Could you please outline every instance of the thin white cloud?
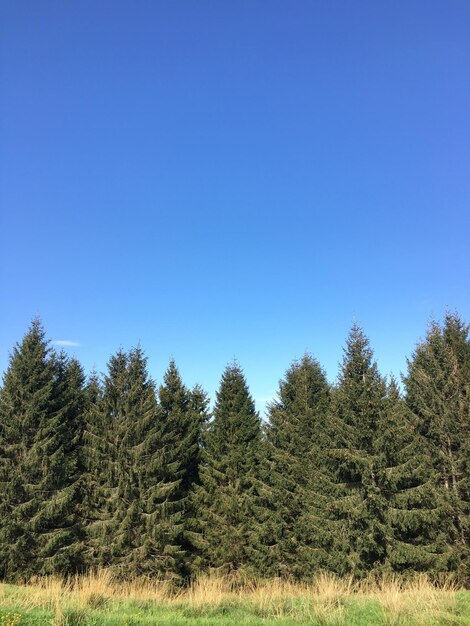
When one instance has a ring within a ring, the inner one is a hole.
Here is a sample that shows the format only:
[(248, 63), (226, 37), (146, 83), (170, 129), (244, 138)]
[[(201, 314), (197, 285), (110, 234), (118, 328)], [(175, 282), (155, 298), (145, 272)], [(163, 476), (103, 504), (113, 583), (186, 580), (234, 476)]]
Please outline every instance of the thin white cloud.
[(53, 343), (53, 344), (58, 346), (67, 347), (76, 347), (80, 346), (80, 343), (75, 341), (67, 340), (56, 340), (51, 342)]

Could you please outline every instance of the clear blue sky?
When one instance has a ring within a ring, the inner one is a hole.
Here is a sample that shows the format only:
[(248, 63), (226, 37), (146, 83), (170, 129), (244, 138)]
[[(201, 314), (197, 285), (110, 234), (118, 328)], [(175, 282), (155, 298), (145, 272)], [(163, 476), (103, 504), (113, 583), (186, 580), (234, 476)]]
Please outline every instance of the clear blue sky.
[(470, 4), (469, 0), (385, 2), (375, 0), (235, 1), (13, 1), (0, 4), (0, 132), (1, 271), (0, 370), (5, 370), (9, 351), (24, 333), (34, 315), (40, 314), (50, 338), (80, 343), (68, 349), (89, 369), (103, 370), (109, 356), (120, 346), (127, 349), (140, 341), (150, 359), (150, 371), (158, 380), (173, 355), (188, 385), (199, 381), (213, 395), (225, 363), (238, 357), (260, 409), (293, 358), (311, 350), (334, 380), (346, 334), (355, 317), (369, 335), (382, 371), (399, 373), (432, 315), (441, 318), (448, 306), (470, 321), (469, 256), (470, 224)]

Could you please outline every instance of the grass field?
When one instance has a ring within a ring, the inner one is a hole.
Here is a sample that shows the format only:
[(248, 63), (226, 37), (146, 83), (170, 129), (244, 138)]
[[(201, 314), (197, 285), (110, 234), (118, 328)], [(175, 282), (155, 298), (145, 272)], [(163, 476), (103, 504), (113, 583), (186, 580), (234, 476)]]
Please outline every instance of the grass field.
[(24, 586), (0, 584), (0, 626), (22, 626), (45, 624), (52, 626), (141, 626), (149, 625), (174, 626), (257, 626), (307, 624), (322, 626), (344, 626), (383, 625), (393, 626), (424, 625), (470, 626), (470, 591), (459, 590), (449, 583), (436, 588), (424, 576), (406, 584), (390, 579), (379, 583), (370, 581), (359, 584), (322, 575), (309, 585), (292, 584), (278, 580), (242, 584), (238, 581), (224, 579), (214, 575), (200, 579), (184, 591), (176, 592), (168, 583), (145, 580), (117, 583), (108, 572), (104, 571), (65, 582), (57, 579), (43, 579)]

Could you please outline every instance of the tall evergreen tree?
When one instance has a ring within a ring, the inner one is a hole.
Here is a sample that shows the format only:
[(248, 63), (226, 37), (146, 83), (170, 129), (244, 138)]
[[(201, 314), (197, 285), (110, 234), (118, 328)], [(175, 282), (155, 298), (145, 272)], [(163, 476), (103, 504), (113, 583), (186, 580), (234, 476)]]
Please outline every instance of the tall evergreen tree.
[(338, 386), (333, 397), (332, 422), (332, 439), (327, 459), (330, 471), (334, 478), (331, 495), (331, 556), (330, 567), (341, 574), (349, 573), (359, 576), (382, 564), (386, 554), (386, 504), (380, 490), (379, 481), (380, 462), (374, 446), (386, 402), (386, 385), (377, 368), (369, 342), (362, 329), (354, 323), (347, 340)]
[(0, 395), (0, 422), (2, 426), (3, 440), (1, 446), (3, 453), (2, 474), (0, 478), (2, 489), (2, 523), (0, 531), (0, 547), (1, 569), (5, 577), (13, 579), (39, 574), (66, 574), (81, 569), (83, 547), (79, 514), (79, 459), (81, 398), (83, 391), (83, 373), (79, 364), (51, 351), (46, 340), (44, 331), (39, 321), (34, 320), (22, 343), (14, 348)]
[(147, 373), (147, 361), (141, 349), (137, 348), (127, 353), (120, 351), (110, 359), (101, 396), (98, 385), (94, 386), (95, 401), (90, 404), (87, 426), (87, 470), (88, 502), (92, 503), (88, 527), (90, 562), (102, 566), (112, 565), (116, 571), (136, 575), (145, 574), (181, 577), (188, 575), (192, 554), (191, 533), (195, 514), (191, 502), (191, 492), (197, 480), (200, 450), (200, 431), (206, 406), (202, 390), (197, 389), (192, 393), (185, 387), (174, 362), (170, 364), (156, 396), (154, 385)]
[(88, 530), (90, 562), (97, 565), (106, 566), (112, 565), (115, 570), (133, 575), (145, 573), (149, 566), (146, 549), (147, 529), (144, 494), (146, 487), (142, 475), (145, 471), (145, 449), (155, 427), (157, 409), (154, 385), (148, 375), (146, 358), (140, 348), (136, 348), (127, 353), (120, 351), (109, 360), (102, 395), (95, 382), (95, 388), (90, 390), (95, 396), (87, 414), (87, 477), (88, 501), (90, 505)]
[(448, 551), (445, 542), (445, 534), (441, 531), (447, 524), (447, 511), (443, 500), (436, 489), (436, 474), (426, 439), (419, 433), (417, 420), (400, 396), (398, 386), (393, 378), (388, 388), (386, 409), (382, 414), (374, 447), (379, 461), (379, 484), (382, 496), (386, 504), (386, 554), (382, 570), (397, 573), (423, 571), (436, 574), (447, 567)]
[(148, 493), (146, 497), (149, 527), (149, 534), (152, 539), (153, 554), (157, 559), (159, 571), (173, 574), (178, 577), (184, 577), (189, 574), (195, 548), (192, 541), (195, 514), (192, 501), (192, 492), (199, 479), (200, 433), (206, 407), (204, 393), (198, 389), (192, 394), (184, 385), (173, 359), (165, 373), (163, 385), (159, 388), (159, 404), (153, 443), (149, 451), (152, 459), (147, 477)]
[(156, 401), (154, 383), (149, 377), (147, 369), (147, 360), (141, 348), (137, 347), (128, 352), (125, 380), (125, 387), (121, 392), (113, 421), (117, 428), (119, 440), (114, 442), (116, 453), (115, 475), (118, 479), (114, 503), (114, 565), (128, 575), (146, 573), (149, 566), (144, 542), (147, 530), (144, 493), (146, 488), (145, 479), (145, 450), (147, 437), (151, 436), (156, 419)]
[(200, 514), (198, 503), (198, 491), (201, 485), (201, 468), (203, 460), (203, 450), (207, 426), (210, 416), (208, 394), (197, 384), (190, 392), (189, 405), (189, 426), (188, 433), (189, 441), (188, 450), (193, 451), (188, 456), (186, 470), (189, 480), (187, 480), (184, 517), (184, 543), (186, 551), (185, 570), (185, 576), (197, 574), (204, 567), (204, 553), (201, 547), (200, 524), (199, 520)]
[(270, 461), (270, 482), (272, 486), (274, 508), (271, 521), (274, 535), (275, 573), (301, 578), (308, 575), (320, 565), (318, 557), (312, 549), (312, 536), (317, 529), (313, 530), (312, 502), (321, 486), (324, 470), (323, 453), (327, 444), (325, 422), (328, 416), (330, 391), (326, 376), (317, 361), (307, 354), (301, 360), (292, 364), (279, 384), (278, 399), (269, 406), (269, 425), (267, 429)]
[(88, 396), (91, 400), (86, 412), (86, 422), (84, 439), (85, 445), (84, 461), (86, 469), (85, 483), (86, 489), (87, 517), (86, 529), (87, 535), (87, 562), (90, 567), (108, 567), (113, 563), (114, 519), (117, 485), (116, 468), (120, 441), (119, 424), (122, 420), (122, 413), (119, 409), (120, 399), (125, 394), (127, 374), (127, 355), (121, 350), (109, 359), (107, 373), (104, 377), (102, 387), (96, 375), (90, 382), (88, 389)]
[(84, 426), (81, 464), (82, 468), (82, 516), (85, 535), (85, 547), (84, 556), (86, 567), (90, 569), (102, 567), (107, 564), (101, 539), (107, 521), (109, 517), (108, 509), (109, 461), (107, 439), (109, 426), (107, 413), (103, 409), (103, 388), (99, 375), (93, 370), (85, 386), (85, 403), (83, 415)]
[(469, 560), (470, 522), (469, 458), (470, 408), (470, 343), (468, 337), (469, 327), (456, 315), (448, 313), (442, 328), (436, 323), (431, 324), (425, 341), (418, 345), (409, 364), (405, 379), (407, 405), (416, 417), (420, 433), (426, 439), (433, 466), (439, 478), (437, 486), (443, 499), (447, 502), (449, 523), (444, 529), (447, 545), (452, 546), (453, 558), (448, 567), (458, 568)]
[(264, 516), (261, 493), (263, 489), (259, 474), (262, 447), (261, 422), (241, 369), (236, 363), (225, 368), (217, 395), (213, 420), (210, 424), (206, 435), (205, 448), (205, 461), (201, 469), (202, 486), (199, 492), (202, 521), (202, 536), (208, 564), (212, 567), (220, 567), (228, 571), (236, 571), (245, 569), (258, 570), (264, 558), (262, 541)]

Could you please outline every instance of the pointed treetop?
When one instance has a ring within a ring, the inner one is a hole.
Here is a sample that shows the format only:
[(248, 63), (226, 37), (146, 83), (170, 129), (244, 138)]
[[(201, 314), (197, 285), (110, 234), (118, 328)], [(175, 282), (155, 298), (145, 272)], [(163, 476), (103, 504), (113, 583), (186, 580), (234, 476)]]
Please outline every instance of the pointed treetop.
[(401, 397), (401, 393), (399, 385), (397, 380), (395, 376), (392, 374), (389, 381), (388, 388), (388, 395), (390, 399), (395, 400), (399, 400)]
[(355, 321), (348, 335), (346, 342), (340, 374), (340, 381), (344, 381), (351, 379), (357, 382), (363, 381), (367, 372), (378, 375), (377, 365), (373, 358), (373, 352), (368, 338), (361, 327)]
[(180, 373), (173, 358), (172, 358), (164, 375), (163, 382), (159, 389), (159, 398), (161, 406), (165, 411), (170, 412), (176, 410), (185, 411), (188, 405), (189, 397), (189, 391), (183, 383)]
[(244, 373), (241, 367), (237, 361), (234, 361), (227, 365), (222, 375), (220, 386), (216, 394), (215, 412), (226, 412), (224, 411), (235, 412), (244, 411), (253, 414), (257, 414), (253, 398), (250, 393)]

